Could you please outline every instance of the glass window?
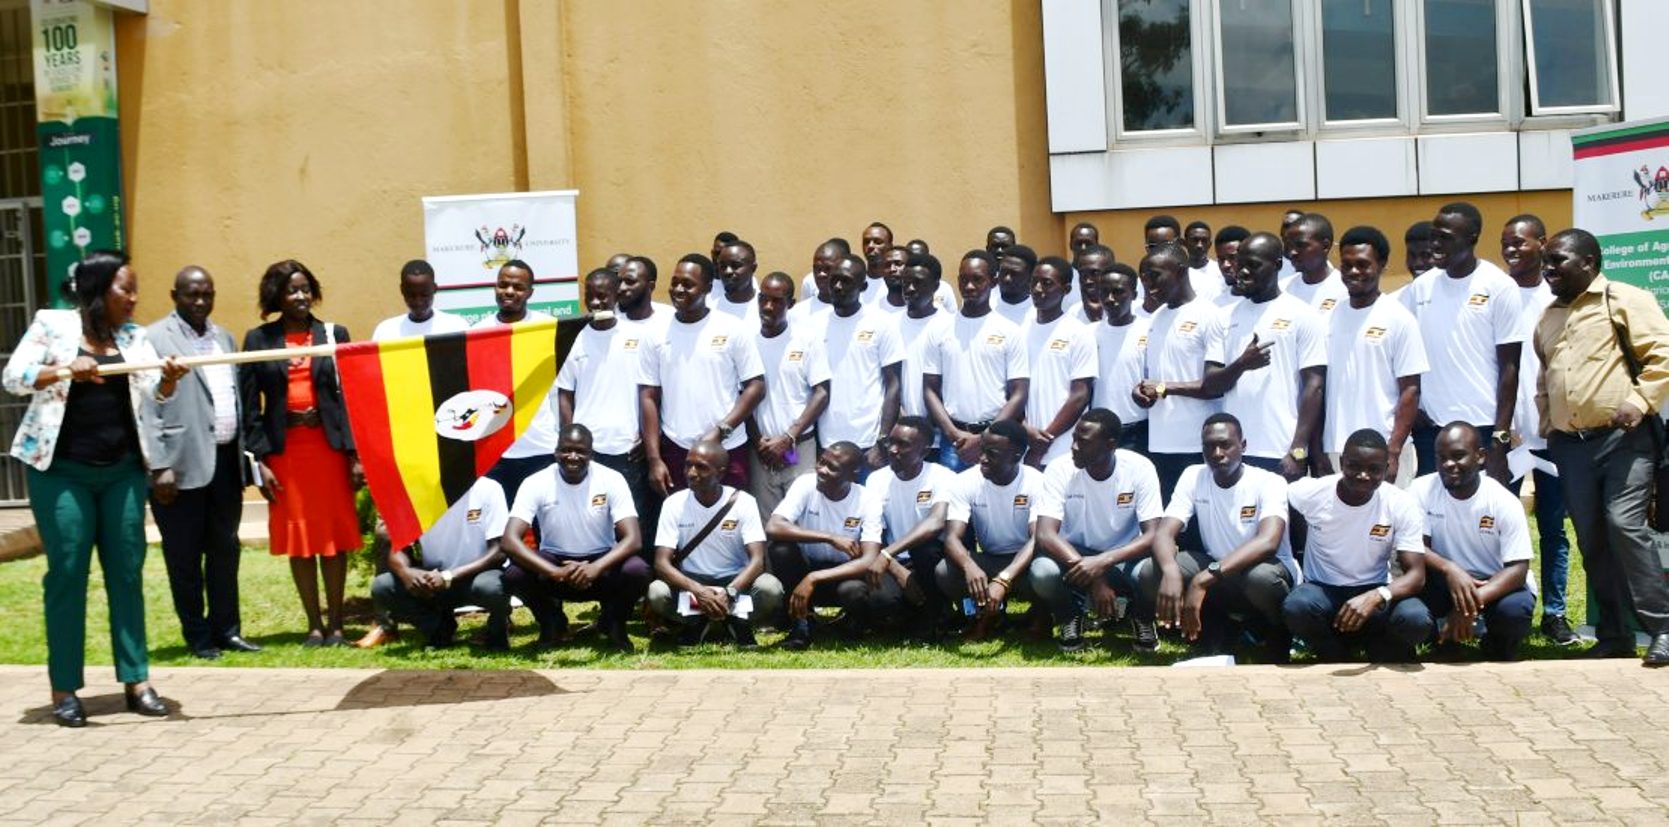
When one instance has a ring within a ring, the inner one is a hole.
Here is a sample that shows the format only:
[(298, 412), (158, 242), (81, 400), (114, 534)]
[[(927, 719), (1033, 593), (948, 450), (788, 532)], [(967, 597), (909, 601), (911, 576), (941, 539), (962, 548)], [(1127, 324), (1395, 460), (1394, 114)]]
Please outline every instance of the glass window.
[(1331, 121), (1398, 118), (1397, 70), (1398, 65), (1392, 0), (1321, 0), (1325, 120)]
[(1173, 129), (1193, 129), (1196, 123), (1189, 0), (1118, 0), (1122, 126), (1125, 132)]
[(1225, 126), (1296, 123), (1299, 119), (1295, 57), (1293, 8), (1290, 0), (1224, 0), (1219, 7), (1219, 34), (1221, 46), (1221, 91)]
[(1494, 114), (1500, 112), (1500, 89), (1496, 34), (1497, 20), (1495, 0), (1424, 0), (1426, 113), (1431, 116)]
[(1532, 87), (1534, 108), (1614, 108), (1610, 56), (1610, 39), (1603, 0), (1528, 0), (1525, 4), (1531, 58), (1533, 62)]

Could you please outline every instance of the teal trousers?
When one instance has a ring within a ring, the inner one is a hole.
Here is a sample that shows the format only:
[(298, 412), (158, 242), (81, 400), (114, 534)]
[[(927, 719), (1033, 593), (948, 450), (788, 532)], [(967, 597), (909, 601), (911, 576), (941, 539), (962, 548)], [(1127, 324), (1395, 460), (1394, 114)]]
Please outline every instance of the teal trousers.
[(53, 691), (74, 692), (84, 685), (87, 589), (94, 546), (104, 575), (112, 650), (119, 682), (128, 683), (146, 681), (148, 674), (142, 569), (145, 557), (144, 512), (147, 484), (143, 466), (136, 456), (109, 466), (95, 466), (59, 459), (46, 471), (28, 470), (31, 508), (45, 549), (48, 567), (43, 582), (49, 677)]

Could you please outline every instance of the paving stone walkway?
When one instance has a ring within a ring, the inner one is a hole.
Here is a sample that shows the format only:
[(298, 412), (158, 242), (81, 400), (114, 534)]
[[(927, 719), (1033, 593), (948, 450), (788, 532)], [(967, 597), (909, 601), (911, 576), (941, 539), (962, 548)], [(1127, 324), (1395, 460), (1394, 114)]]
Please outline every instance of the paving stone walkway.
[(1669, 824), (1669, 671), (1648, 672), (1634, 660), (1392, 668), (1100, 669), (608, 672), (159, 669), (153, 678), (178, 713), (164, 721), (123, 713), (119, 687), (105, 675), (83, 692), (94, 723), (76, 732), (49, 723), (43, 669), (0, 666), (0, 820), (11, 822), (186, 823), (1039, 823), (1575, 823)]

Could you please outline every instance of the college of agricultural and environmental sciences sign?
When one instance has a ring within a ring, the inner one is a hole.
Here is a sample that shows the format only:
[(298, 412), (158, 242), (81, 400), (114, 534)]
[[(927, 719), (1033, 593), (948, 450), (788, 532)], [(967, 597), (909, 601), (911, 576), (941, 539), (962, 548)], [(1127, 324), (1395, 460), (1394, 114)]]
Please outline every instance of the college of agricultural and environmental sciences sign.
[(436, 307), (465, 316), (473, 322), (497, 311), (492, 291), (500, 267), (511, 260), (521, 260), (533, 269), (535, 288), (529, 306), (557, 316), (579, 313), (576, 217), (576, 190), (433, 197), (422, 198), (427, 259), (435, 269), (438, 289)]
[(42, 192), (43, 221), (48, 287), (53, 303), (58, 304), (60, 283), (89, 250), (123, 248), (121, 175), (112, 10), (85, 0), (32, 0), (34, 76)]
[(1612, 124), (1572, 133), (1574, 159), (1573, 223), (1598, 237), (1603, 251), (1603, 272), (1609, 279), (1633, 284), (1654, 292), (1662, 306), (1669, 310), (1669, 119)]

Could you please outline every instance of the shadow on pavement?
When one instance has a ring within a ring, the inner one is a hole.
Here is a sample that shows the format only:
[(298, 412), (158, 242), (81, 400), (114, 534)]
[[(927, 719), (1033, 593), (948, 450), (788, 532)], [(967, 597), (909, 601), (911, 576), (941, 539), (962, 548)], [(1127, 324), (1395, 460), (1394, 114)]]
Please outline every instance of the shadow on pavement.
[(547, 678), (529, 670), (384, 670), (365, 679), (351, 689), (336, 705), (335, 710), (350, 710), (457, 703), (546, 696), (569, 693)]

